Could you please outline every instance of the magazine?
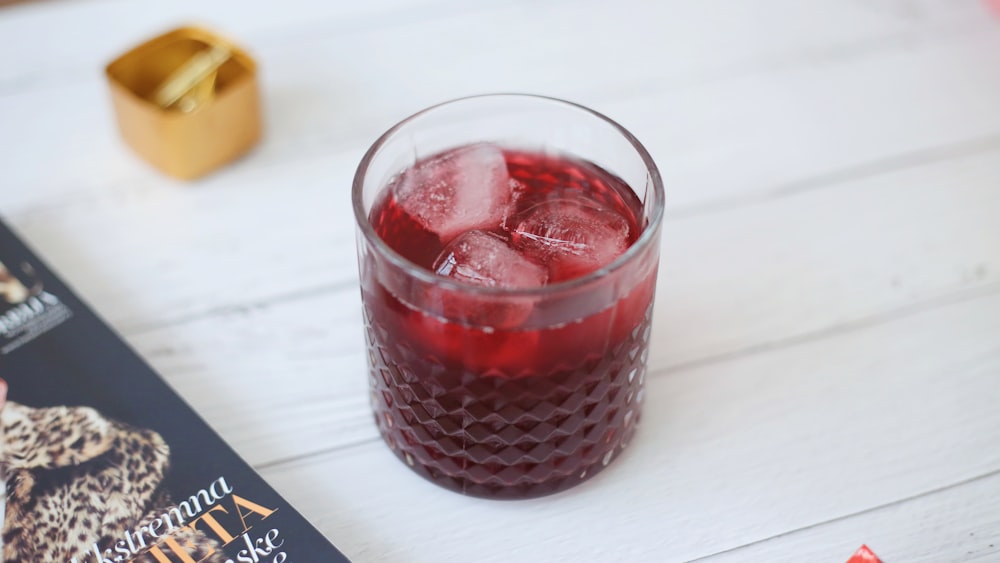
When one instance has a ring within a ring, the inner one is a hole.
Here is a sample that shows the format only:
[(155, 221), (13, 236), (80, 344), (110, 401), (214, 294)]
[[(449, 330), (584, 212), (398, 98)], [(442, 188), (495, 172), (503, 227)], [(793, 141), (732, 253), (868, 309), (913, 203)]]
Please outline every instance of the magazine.
[(27, 249), (7, 227), (0, 222), (0, 484), (7, 490), (0, 502), (3, 562), (104, 563), (332, 563), (349, 561), (239, 457), (176, 393)]

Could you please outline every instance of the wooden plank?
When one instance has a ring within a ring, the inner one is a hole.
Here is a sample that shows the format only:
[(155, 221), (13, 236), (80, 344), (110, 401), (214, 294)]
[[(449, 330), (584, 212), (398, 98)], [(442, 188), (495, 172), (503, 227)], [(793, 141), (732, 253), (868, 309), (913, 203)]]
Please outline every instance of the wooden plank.
[(888, 562), (937, 563), (943, 561), (994, 562), (1000, 559), (1000, 511), (996, 493), (1000, 490), (1000, 474), (994, 473), (906, 499), (758, 542), (750, 546), (700, 560), (712, 563), (797, 560), (806, 561), (840, 561), (845, 558), (834, 554), (850, 554), (864, 541), (882, 560)]
[(654, 328), (667, 346), (651, 351), (656, 364), (680, 365), (716, 355), (776, 342), (790, 336), (812, 333), (952, 293), (997, 283), (1000, 237), (995, 218), (1000, 201), (1000, 169), (994, 152), (934, 165), (914, 168), (840, 185), (834, 190), (813, 190), (757, 206), (749, 206), (666, 224), (658, 290), (659, 304), (655, 311)]
[[(812, 56), (845, 42), (874, 41), (891, 34), (936, 31), (983, 17), (983, 8), (973, 0), (950, 2), (873, 2), (865, 3), (813, 2), (807, 9), (793, 0), (767, 0), (746, 7), (719, 0), (691, 3), (680, 1), (608, 5), (593, 1), (573, 3), (573, 10), (564, 2), (478, 3), (385, 0), (361, 3), (318, 2), (290, 0), (279, 5), (224, 0), (206, 4), (195, 0), (178, 0), (167, 5), (93, 0), (86, 2), (40, 3), (5, 12), (0, 29), (0, 90), (60, 84), (84, 78), (86, 67), (108, 60), (125, 47), (179, 22), (194, 20), (222, 25), (233, 35), (261, 44), (299, 42), (306, 38), (340, 36), (375, 27), (412, 24), (500, 6), (501, 19), (511, 6), (518, 15), (517, 21), (494, 29), (507, 31), (486, 40), (499, 46), (522, 49), (524, 53), (560, 51), (568, 45), (559, 36), (583, 35), (588, 39), (598, 32), (629, 39), (627, 47), (635, 54), (627, 60), (616, 56), (614, 46), (602, 41), (605, 56), (618, 64), (641, 64), (641, 56), (674, 45), (694, 46), (680, 62), (685, 66), (715, 56), (737, 61), (761, 55), (780, 60), (790, 55), (785, 51), (791, 46), (802, 52), (804, 46)], [(60, 41), (38, 41), (54, 30), (64, 30)], [(762, 33), (763, 22), (786, 21), (789, 25), (773, 27)], [(7, 47), (31, 44), (32, 49), (18, 49), (15, 56)], [(623, 36), (621, 26), (626, 24), (632, 33)], [(448, 38), (432, 36), (443, 42)]]
[(168, 3), (152, 2), (126, 2), (110, 0), (90, 0), (86, 1), (37, 3), (4, 12), (0, 22), (0, 93), (50, 88), (93, 79), (105, 64), (132, 46), (176, 26), (194, 22), (216, 28), (253, 47), (329, 33), (351, 33), (361, 29), (378, 27), (408, 19), (419, 20), (423, 14), (435, 17), (447, 12), (461, 11), (464, 3), (441, 1), (374, 0), (366, 2), (317, 2), (309, 0), (288, 0), (279, 4), (260, 4), (229, 0), (216, 0), (208, 3), (195, 0), (180, 0)]
[[(1000, 470), (1000, 411), (995, 407), (1000, 388), (1000, 297), (996, 295), (918, 314), (902, 320), (746, 358), (650, 379), (641, 432), (617, 464), (572, 492), (540, 500), (510, 503), (469, 499), (430, 485), (412, 473), (378, 442), (264, 469), (264, 476), (320, 526), (349, 556), (366, 561), (439, 561), (443, 560), (530, 561), (576, 560), (685, 561), (760, 541), (786, 532), (890, 503)], [(928, 553), (941, 547), (942, 535), (918, 540), (919, 522), (896, 522), (886, 535), (851, 536), (850, 544), (870, 541), (890, 555), (900, 543), (876, 543), (896, 532), (912, 539), (915, 547), (902, 553)], [(825, 557), (801, 560), (829, 561), (847, 559), (818, 545)], [(976, 532), (975, 513), (963, 520)]]
[[(673, 221), (665, 230), (650, 362), (651, 372), (666, 374), (893, 321), (932, 308), (1000, 291), (1000, 236), (995, 219), (1000, 213), (1000, 160), (992, 153), (858, 181), (832, 190), (816, 190), (755, 206)], [(289, 432), (286, 422), (310, 440), (246, 454), (260, 464), (291, 455), (300, 446), (319, 451), (373, 437), (362, 380), (364, 363), (352, 241), (348, 236), (325, 261), (337, 256), (347, 274), (341, 287), (294, 294), (274, 302), (264, 294), (249, 306), (218, 309), (171, 323), (133, 326), (125, 335), (203, 412), (219, 412), (211, 421), (234, 443), (261, 439), (276, 444)], [(273, 290), (275, 276), (298, 275), (320, 282), (328, 272), (303, 269), (303, 250), (270, 256), (256, 253), (260, 247), (238, 243), (270, 214), (284, 212), (277, 192), (267, 205), (235, 207), (246, 226), (204, 234), (196, 230), (181, 233), (174, 261), (195, 260), (198, 240), (210, 239), (234, 259), (279, 264), (239, 280), (246, 288)], [(247, 418), (272, 398), (289, 407), (301, 403), (308, 412), (329, 412), (324, 418), (350, 428), (336, 435), (294, 417), (273, 423)], [(138, 280), (133, 270), (154, 272), (170, 249), (147, 255), (111, 248), (112, 253), (136, 256), (116, 274), (104, 271), (108, 279)], [(228, 395), (200, 397), (202, 382), (237, 374), (247, 385), (230, 405)], [(281, 377), (294, 377), (298, 385), (261, 396), (256, 390)], [(134, 305), (110, 294), (120, 288), (109, 287), (107, 301), (125, 309)], [(221, 275), (246, 265), (211, 265)], [(112, 219), (100, 215), (88, 219), (88, 226)], [(191, 282), (180, 276), (170, 283), (191, 288)], [(84, 226), (70, 223), (62, 228), (84, 231)], [(146, 303), (170, 296), (145, 295)], [(217, 194), (219, 206), (231, 195)], [(177, 272), (199, 270), (191, 264)], [(245, 404), (258, 405), (243, 413)]]
[(638, 135), (657, 160), (665, 179), (671, 213), (675, 216), (705, 213), (740, 205), (753, 204), (799, 190), (835, 185), (844, 181), (990, 149), (1000, 145), (1000, 111), (994, 99), (1000, 83), (1000, 28), (986, 20), (977, 32), (932, 43), (915, 43), (798, 66), (784, 66), (749, 75), (690, 76), (683, 80), (654, 79), (629, 96), (607, 101), (598, 106)]

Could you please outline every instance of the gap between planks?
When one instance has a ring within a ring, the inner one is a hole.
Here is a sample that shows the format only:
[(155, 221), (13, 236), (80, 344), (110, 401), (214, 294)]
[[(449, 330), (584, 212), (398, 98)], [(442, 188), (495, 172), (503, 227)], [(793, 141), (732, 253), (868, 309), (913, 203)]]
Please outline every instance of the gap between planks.
[(311, 287), (302, 288), (277, 294), (245, 304), (232, 304), (209, 308), (202, 311), (196, 311), (180, 316), (159, 321), (154, 321), (124, 326), (119, 332), (128, 337), (141, 335), (158, 330), (177, 327), (217, 316), (226, 316), (236, 314), (246, 314), (252, 311), (272, 306), (303, 301), (333, 293), (356, 289), (358, 282), (357, 278), (338, 280), (329, 283)]

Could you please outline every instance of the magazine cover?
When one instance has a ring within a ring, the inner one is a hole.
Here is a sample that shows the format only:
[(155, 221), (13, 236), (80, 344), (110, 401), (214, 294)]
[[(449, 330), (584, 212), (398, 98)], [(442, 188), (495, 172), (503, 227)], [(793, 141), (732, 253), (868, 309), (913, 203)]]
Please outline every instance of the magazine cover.
[(104, 563), (244, 563), (339, 562), (348, 560), (253, 471), (213, 430), (24, 246), (4, 224), (0, 223), (0, 478), (7, 494), (0, 501), (3, 562)]

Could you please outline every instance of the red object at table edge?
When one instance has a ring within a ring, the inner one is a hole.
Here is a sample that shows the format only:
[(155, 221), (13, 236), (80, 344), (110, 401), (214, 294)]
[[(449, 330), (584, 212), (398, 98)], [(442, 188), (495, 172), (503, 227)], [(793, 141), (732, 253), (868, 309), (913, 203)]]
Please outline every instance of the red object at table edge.
[(880, 559), (871, 550), (868, 546), (863, 544), (851, 557), (846, 563), (882, 563)]

